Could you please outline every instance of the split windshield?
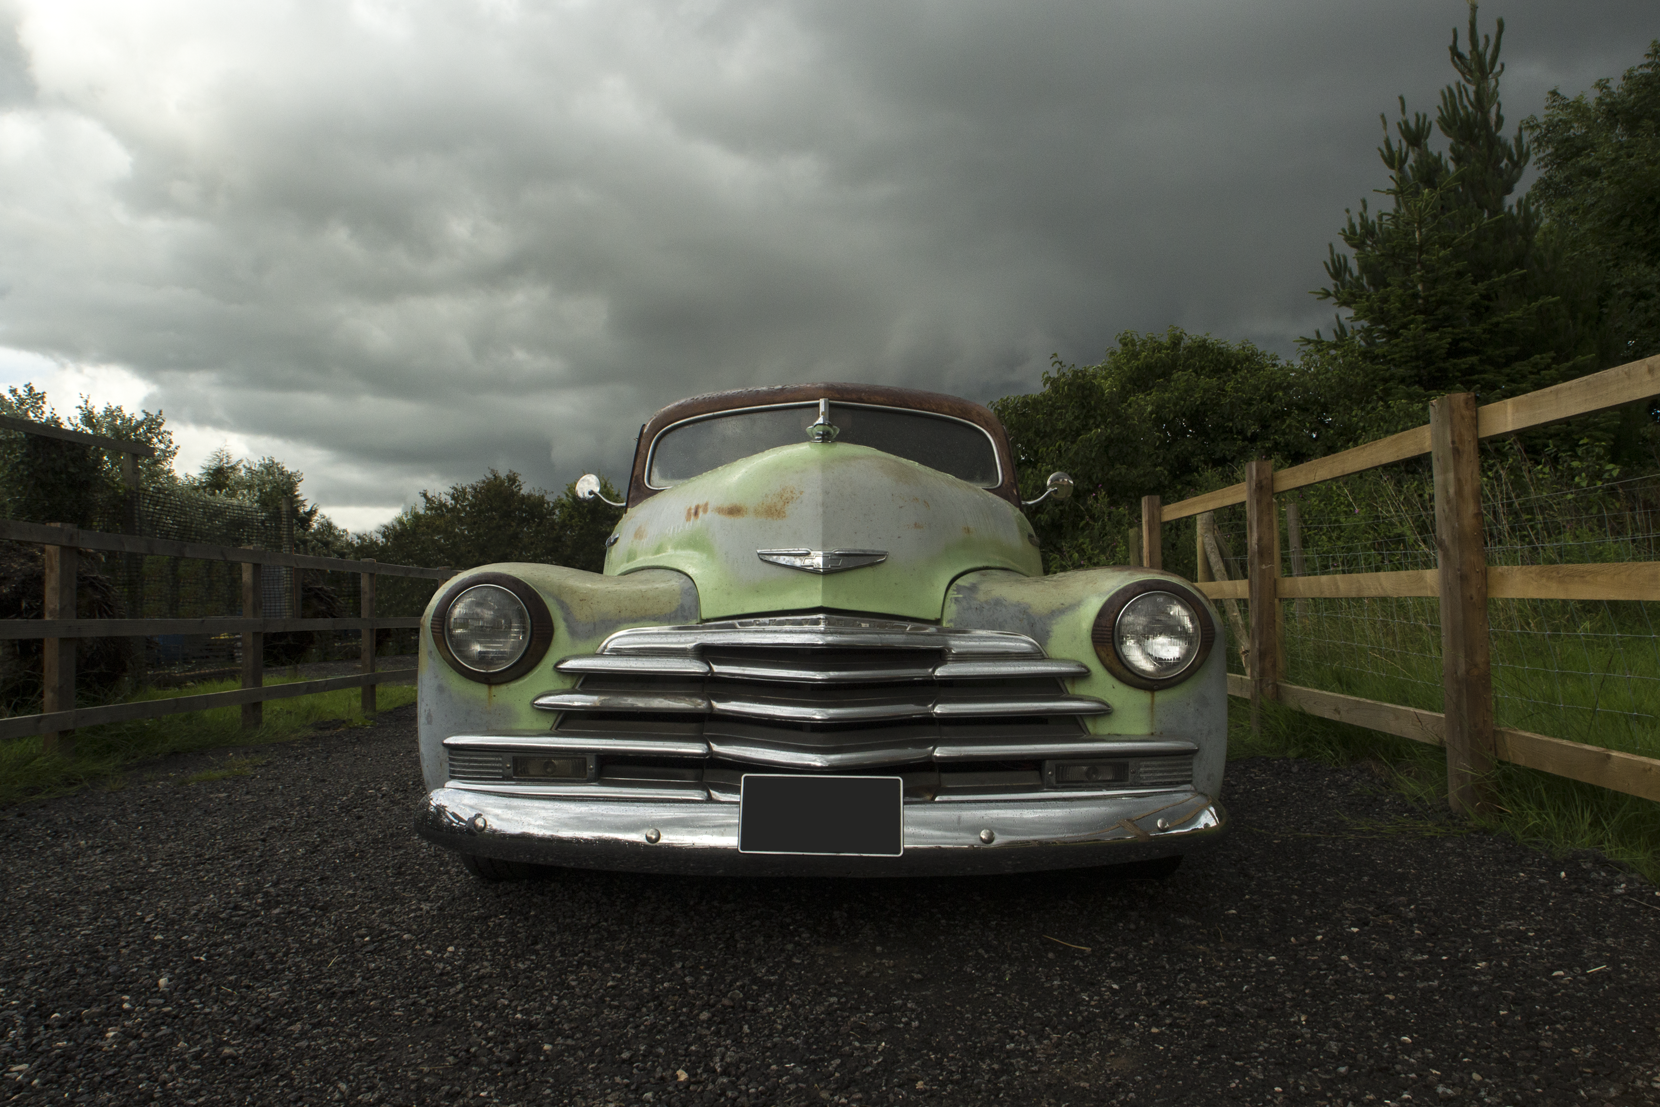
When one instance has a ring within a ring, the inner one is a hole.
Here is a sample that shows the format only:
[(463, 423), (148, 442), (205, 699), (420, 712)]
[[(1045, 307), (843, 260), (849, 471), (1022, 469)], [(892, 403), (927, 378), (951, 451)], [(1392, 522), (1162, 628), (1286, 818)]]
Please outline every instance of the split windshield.
[[(838, 429), (836, 443), (865, 446), (933, 468), (980, 487), (996, 487), (1001, 481), (994, 443), (986, 431), (970, 423), (919, 411), (831, 402), (830, 420)], [(652, 448), (647, 483), (654, 488), (667, 488), (718, 467), (776, 447), (809, 441), (806, 429), (818, 421), (817, 402), (806, 404), (736, 410), (677, 424), (658, 435)]]

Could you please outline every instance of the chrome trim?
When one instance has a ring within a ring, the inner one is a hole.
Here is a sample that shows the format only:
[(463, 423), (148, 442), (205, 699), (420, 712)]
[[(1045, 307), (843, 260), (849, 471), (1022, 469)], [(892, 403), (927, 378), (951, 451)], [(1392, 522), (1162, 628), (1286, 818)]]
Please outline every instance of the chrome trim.
[[(610, 500), (601, 493), (601, 481), (595, 474), (583, 474), (575, 483), (574, 491), (578, 498), (584, 501), (597, 499), (610, 506), (618, 508), (626, 508), (625, 503)], [(612, 540), (607, 541), (607, 549), (611, 545)]]
[(982, 659), (1003, 656), (1048, 660), (1039, 644), (1028, 636), (1012, 632), (947, 628), (926, 624), (833, 615), (803, 615), (766, 619), (739, 619), (692, 625), (630, 628), (613, 633), (600, 646), (595, 655), (608, 656), (642, 654), (696, 656), (706, 648), (740, 647), (794, 649), (822, 648), (916, 650), (942, 650), (950, 661), (960, 656)]
[(565, 692), (540, 695), (531, 702), (535, 708), (551, 711), (699, 714), (800, 723), (839, 723), (927, 718), (948, 719), (1013, 717), (1039, 715), (1098, 716), (1112, 713), (1111, 705), (1092, 697), (1055, 695), (1024, 698), (950, 699), (928, 702), (919, 697), (887, 699), (843, 705), (772, 701), (741, 696), (704, 696), (633, 692)]
[(704, 661), (692, 658), (643, 656), (637, 657), (595, 655), (568, 656), (555, 664), (556, 671), (583, 674), (590, 673), (616, 675), (642, 675), (701, 677), (711, 674), (711, 666)]
[(701, 714), (709, 714), (711, 701), (701, 696), (638, 692), (608, 693), (559, 692), (540, 695), (532, 700), (532, 707), (551, 711), (576, 711)]
[[(743, 855), (735, 848), (740, 805), (732, 802), (626, 801), (584, 791), (585, 801), (549, 798), (546, 787), (529, 794), (447, 786), (429, 793), (414, 818), (416, 831), (435, 844), (475, 855), (550, 865), (674, 873), (766, 875), (908, 875), (993, 873), (1098, 866), (1195, 852), (1215, 843), (1227, 827), (1226, 811), (1209, 796), (1185, 788), (1138, 795), (1093, 796), (1077, 793), (1048, 798), (993, 800), (970, 796), (948, 803), (907, 803), (904, 808), (904, 854), (897, 858)], [(993, 830), (993, 842), (982, 842), (980, 831)], [(659, 832), (655, 844), (645, 840), (648, 829)]]
[(810, 441), (822, 444), (832, 444), (839, 435), (839, 428), (832, 423), (829, 410), (830, 400), (822, 396), (818, 402), (818, 417), (816, 422), (807, 428), (807, 434)]
[(822, 669), (805, 668), (785, 662), (773, 663), (761, 662), (746, 664), (715, 658), (708, 663), (713, 675), (721, 678), (816, 684), (855, 683), (891, 683), (928, 680), (937, 676), (935, 667)]
[(932, 751), (932, 745), (888, 746), (872, 749), (825, 753), (739, 741), (711, 739), (709, 743), (711, 755), (745, 763), (812, 770), (865, 768), (885, 765), (927, 761)]
[(777, 702), (737, 697), (712, 696), (709, 701), (713, 715), (757, 719), (778, 722), (809, 723), (839, 723), (885, 721), (932, 717), (936, 705), (917, 699), (899, 699), (843, 705)]
[[(655, 434), (649, 447), (642, 477), (645, 486), (655, 491), (660, 491), (675, 485), (654, 485), (650, 480), (656, 445), (670, 431), (685, 425), (742, 412), (792, 408), (804, 408), (813, 406), (814, 401), (793, 401), (787, 403), (767, 404), (730, 408), (709, 412), (683, 419), (664, 427)], [(885, 404), (873, 404), (836, 400), (832, 402), (838, 406), (878, 410), (919, 413), (925, 416), (959, 423), (971, 427), (986, 437), (992, 448), (994, 462), (997, 468), (997, 481), (982, 487), (988, 490), (997, 488), (1003, 483), (1002, 462), (996, 440), (986, 428), (975, 422), (925, 408), (901, 407)]]
[(681, 741), (661, 739), (620, 739), (573, 737), (561, 737), (543, 734), (535, 736), (456, 735), (445, 738), (442, 743), (445, 748), (492, 750), (516, 754), (557, 753), (589, 753), (614, 756), (641, 756), (705, 758), (710, 755), (709, 745), (701, 741)]
[(1057, 471), (1050, 474), (1046, 481), (1045, 491), (1034, 499), (1020, 501), (1023, 507), (1036, 505), (1053, 496), (1057, 502), (1064, 501), (1071, 497), (1074, 486), (1073, 478), (1065, 472)]
[(933, 751), (934, 761), (1057, 759), (1104, 757), (1151, 757), (1193, 755), (1198, 752), (1198, 745), (1187, 741), (1156, 740), (1152, 741), (1097, 741), (989, 744), (985, 745), (936, 745)]
[(870, 549), (840, 549), (821, 551), (804, 548), (760, 549), (756, 551), (759, 560), (784, 567), (824, 575), (878, 564), (887, 560), (887, 551)]
[[(1037, 796), (1054, 796), (1064, 794), (1059, 792), (1034, 793), (1030, 791), (998, 793), (942, 792), (933, 796), (929, 803), (946, 803), (984, 802), (989, 803), (1030, 802)], [(1104, 799), (1141, 798), (1168, 794), (1170, 786), (1129, 787), (1121, 790), (1087, 790), (1081, 789), (1064, 792), (1065, 796), (1083, 799)]]
[(1018, 698), (1014, 697), (975, 699), (950, 699), (934, 702), (932, 714), (937, 718), (950, 719), (1048, 714), (1052, 715), (1095, 716), (1111, 714), (1112, 706), (1094, 697), (1065, 695), (1054, 695), (1045, 697)]
[(1056, 659), (1031, 660), (1025, 659), (1011, 659), (1003, 661), (946, 662), (936, 667), (932, 675), (937, 679), (956, 679), (1038, 677), (1050, 676), (1064, 678), (1087, 676), (1090, 670), (1081, 662)]
[(533, 784), (518, 782), (470, 781), (448, 780), (443, 787), (457, 791), (543, 800), (574, 799), (598, 801), (645, 801), (679, 803), (709, 801), (708, 788), (693, 782), (658, 782), (662, 787), (643, 788), (610, 784), (603, 782), (561, 782), (545, 784)]

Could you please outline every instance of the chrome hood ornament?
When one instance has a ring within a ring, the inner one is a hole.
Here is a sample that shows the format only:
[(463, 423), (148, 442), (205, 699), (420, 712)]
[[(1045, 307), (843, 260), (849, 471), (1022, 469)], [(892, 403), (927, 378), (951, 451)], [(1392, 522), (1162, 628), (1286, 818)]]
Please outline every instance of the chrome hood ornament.
[(764, 549), (755, 551), (760, 560), (790, 568), (823, 575), (877, 564), (886, 560), (888, 554), (886, 550), (863, 549), (838, 549), (826, 551), (817, 551), (804, 548)]
[(818, 443), (825, 444), (834, 443), (839, 433), (839, 429), (831, 420), (829, 408), (829, 400), (825, 398), (820, 398), (817, 421), (807, 428), (809, 440)]

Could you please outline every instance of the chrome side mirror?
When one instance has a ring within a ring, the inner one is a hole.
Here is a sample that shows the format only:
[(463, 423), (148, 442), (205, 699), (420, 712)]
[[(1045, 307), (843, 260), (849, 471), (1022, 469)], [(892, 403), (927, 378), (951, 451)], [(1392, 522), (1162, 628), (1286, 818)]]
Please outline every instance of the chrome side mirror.
[(575, 493), (580, 500), (586, 501), (597, 499), (610, 506), (621, 508), (625, 507), (624, 503), (610, 500), (601, 493), (601, 481), (596, 475), (589, 473), (582, 476), (575, 482)]
[(1070, 475), (1064, 472), (1057, 471), (1050, 474), (1047, 479), (1045, 492), (1034, 499), (1022, 502), (1022, 506), (1032, 506), (1052, 497), (1058, 501), (1063, 501), (1071, 497), (1074, 487), (1074, 482)]

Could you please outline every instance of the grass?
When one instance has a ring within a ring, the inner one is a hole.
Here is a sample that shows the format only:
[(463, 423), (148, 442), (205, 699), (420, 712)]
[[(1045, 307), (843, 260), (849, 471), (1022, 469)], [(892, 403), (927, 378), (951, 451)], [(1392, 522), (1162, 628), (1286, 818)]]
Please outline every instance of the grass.
[[(43, 756), (40, 737), (15, 739), (0, 744), (0, 805), (71, 792), (95, 784), (112, 790), (124, 786), (127, 771), (140, 763), (177, 753), (280, 742), (308, 735), (319, 723), (344, 721), (349, 725), (368, 725), (361, 712), (359, 688), (265, 702), (261, 727), (243, 731), (240, 707), (232, 706), (135, 722), (86, 728), (76, 732), (74, 754), (68, 758)], [(199, 783), (247, 774), (265, 758), (244, 755), (227, 759), (222, 765), (184, 778), (183, 783)], [(235, 689), (238, 682), (229, 680), (176, 689), (141, 691), (133, 700), (153, 700)], [(414, 685), (380, 685), (377, 694), (378, 707), (383, 711), (415, 701)], [(267, 685), (287, 683), (294, 678), (267, 676)]]
[(1580, 849), (1595, 850), (1635, 871), (1652, 883), (1660, 884), (1660, 804), (1513, 765), (1497, 765), (1491, 783), (1495, 810), (1464, 824), (1440, 817), (1447, 810), (1444, 754), (1440, 748), (1312, 716), (1278, 704), (1263, 704), (1260, 735), (1250, 733), (1248, 702), (1230, 697), (1229, 758), (1256, 756), (1304, 758), (1336, 765), (1368, 762), (1378, 767), (1388, 784), (1411, 799), (1425, 815), (1404, 821), (1397, 830), (1428, 837), (1446, 835), (1468, 825), (1500, 833), (1559, 856)]

